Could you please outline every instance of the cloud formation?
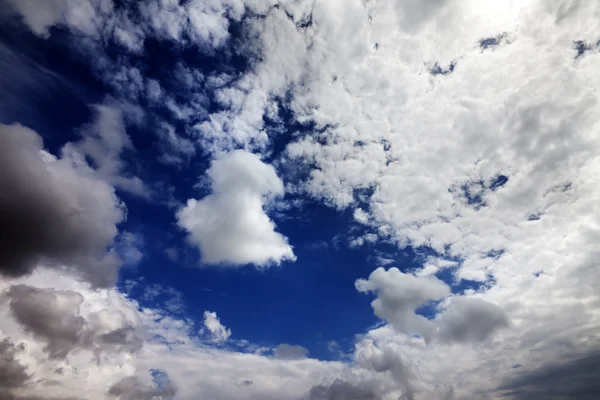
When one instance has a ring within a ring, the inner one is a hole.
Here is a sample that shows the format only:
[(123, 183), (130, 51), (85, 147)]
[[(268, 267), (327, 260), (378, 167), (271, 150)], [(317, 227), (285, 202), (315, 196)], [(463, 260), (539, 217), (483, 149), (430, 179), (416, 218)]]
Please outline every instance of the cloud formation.
[(20, 387), (28, 381), (30, 377), (27, 373), (26, 367), (21, 364), (16, 357), (15, 357), (20, 347), (14, 345), (10, 339), (6, 338), (0, 341), (0, 390), (5, 389), (5, 390)]
[[(180, 399), (271, 399), (324, 398), (465, 399), (494, 396), (592, 398), (597, 394), (598, 307), (599, 171), (598, 54), (594, 48), (600, 29), (600, 6), (595, 2), (561, 0), (509, 2), (451, 0), (376, 2), (354, 0), (302, 1), (148, 1), (126, 8), (105, 0), (32, 2), (9, 0), (26, 25), (40, 37), (49, 37), (54, 26), (71, 32), (79, 52), (94, 60), (93, 72), (125, 100), (168, 110), (170, 119), (158, 133), (163, 149), (162, 160), (180, 166), (200, 148), (215, 159), (207, 174), (213, 191), (201, 200), (190, 199), (176, 217), (207, 264), (265, 266), (296, 259), (291, 247), (266, 213), (271, 199), (284, 193), (282, 180), (263, 160), (276, 138), (265, 121), (277, 121), (281, 111), (299, 130), (276, 161), (304, 178), (288, 184), (290, 191), (351, 212), (365, 233), (350, 243), (380, 242), (423, 249), (435, 255), (414, 272), (378, 269), (356, 283), (357, 290), (376, 294), (372, 309), (385, 323), (357, 337), (352, 366), (306, 359), (303, 348), (281, 344), (272, 358), (199, 345), (195, 325), (156, 309), (144, 309), (110, 288), (121, 263), (112, 248), (125, 209), (114, 194), (114, 188), (148, 196), (142, 182), (127, 173), (120, 155), (132, 150), (123, 119), (128, 113), (107, 105), (98, 106), (95, 121), (81, 129), (82, 140), (66, 146), (58, 158), (44, 152), (40, 136), (20, 126), (3, 126), (0, 135), (0, 181), (7, 194), (0, 196), (0, 271), (6, 276), (1, 331), (13, 340), (0, 342), (0, 372), (6, 370), (8, 398), (106, 397), (108, 391), (124, 399), (169, 394), (144, 375), (158, 358), (178, 385)], [(204, 74), (186, 66), (176, 69), (174, 76), (181, 93), (151, 77), (128, 57), (143, 55), (146, 39), (164, 40), (179, 50), (187, 46), (211, 54), (229, 44), (232, 24), (240, 28), (236, 52), (250, 64), (244, 72)], [(62, 275), (49, 286), (36, 275), (69, 269), (103, 290), (92, 290)], [(220, 343), (231, 334), (211, 312), (206, 327)], [(104, 47), (108, 42), (123, 47), (122, 57), (113, 61)], [(464, 279), (481, 284), (452, 294)], [(439, 281), (446, 271), (456, 285)], [(26, 387), (29, 375), (40, 385)], [(366, 384), (375, 378), (381, 387)]]
[(0, 195), (0, 272), (9, 277), (18, 277), (29, 273), (40, 263), (58, 268), (69, 267), (97, 286), (113, 285), (120, 261), (114, 253), (106, 253), (107, 247), (111, 245), (118, 232), (117, 225), (125, 218), (125, 208), (115, 195), (114, 188), (95, 176), (94, 171), (84, 162), (79, 153), (67, 148), (59, 159), (43, 150), (42, 140), (37, 133), (19, 125), (0, 125), (0, 183), (4, 189)]
[(210, 336), (210, 340), (214, 343), (219, 344), (223, 344), (231, 335), (231, 330), (222, 325), (216, 313), (214, 312), (205, 311), (204, 316), (204, 325)]
[(279, 345), (274, 349), (273, 353), (276, 358), (281, 359), (288, 360), (301, 359), (308, 357), (308, 350), (300, 345), (292, 345), (283, 343)]
[(280, 263), (285, 260), (295, 260), (294, 254), (285, 237), (275, 231), (275, 225), (265, 212), (265, 208), (273, 198), (284, 194), (283, 184), (272, 166), (263, 163), (258, 156), (239, 149), (223, 155), (214, 160), (207, 172), (213, 193), (200, 200), (190, 199), (184, 207), (177, 212), (178, 225), (189, 232), (189, 241), (199, 247), (203, 263), (235, 266), (251, 263), (261, 267)]
[(449, 300), (450, 304), (431, 320), (418, 313), (417, 309), (431, 302), (443, 299), (450, 294), (450, 288), (444, 283), (435, 277), (416, 277), (410, 274), (406, 274), (395, 268), (385, 269), (379, 268), (371, 273), (368, 280), (360, 279), (356, 282), (356, 288), (361, 292), (374, 292), (378, 296), (371, 304), (377, 316), (387, 321), (398, 331), (408, 334), (417, 334), (423, 336), (427, 342), (433, 339), (450, 342), (479, 342), (485, 340), (497, 330), (508, 326), (508, 320), (504, 311), (497, 306), (482, 299), (459, 296), (454, 297)]
[(88, 319), (81, 316), (80, 309), (84, 299), (82, 295), (77, 292), (69, 290), (63, 290), (41, 289), (21, 284), (11, 286), (4, 295), (9, 304), (9, 308), (14, 318), (26, 331), (46, 342), (44, 349), (51, 358), (64, 358), (72, 351), (82, 348), (89, 348), (96, 352), (102, 352), (108, 349), (135, 352), (141, 348), (141, 340), (122, 312), (105, 309), (88, 314)]

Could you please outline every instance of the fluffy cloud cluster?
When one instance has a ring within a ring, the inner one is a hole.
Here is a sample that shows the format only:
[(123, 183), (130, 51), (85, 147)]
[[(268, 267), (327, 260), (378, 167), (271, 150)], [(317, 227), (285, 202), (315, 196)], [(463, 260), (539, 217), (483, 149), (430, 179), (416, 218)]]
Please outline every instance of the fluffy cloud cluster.
[(265, 164), (254, 154), (239, 150), (224, 155), (214, 161), (207, 172), (213, 193), (200, 200), (190, 199), (185, 207), (180, 210), (177, 215), (179, 225), (190, 233), (189, 240), (198, 246), (204, 263), (238, 265), (253, 263), (259, 266), (265, 266), (271, 263), (279, 263), (284, 260), (294, 260), (295, 256), (285, 237), (275, 231), (275, 226), (265, 212), (265, 207), (274, 196), (281, 196), (284, 192), (283, 184), (272, 166)]
[(449, 299), (447, 307), (444, 311), (438, 314), (433, 321), (417, 313), (418, 308), (425, 305), (429, 302), (444, 299), (450, 294), (450, 288), (444, 283), (435, 277), (416, 277), (412, 275), (403, 273), (396, 268), (391, 268), (387, 271), (382, 268), (377, 268), (370, 276), (368, 280), (361, 279), (356, 282), (356, 288), (362, 292), (375, 292), (378, 298), (371, 303), (377, 316), (391, 323), (394, 328), (403, 333), (422, 335), (427, 342), (434, 338), (448, 342), (459, 341), (482, 341), (492, 334), (495, 330), (508, 325), (508, 320), (503, 310), (493, 304), (478, 298), (460, 296)]
[[(119, 155), (129, 147), (118, 112), (100, 106), (96, 123), (82, 130), (83, 140), (65, 147), (60, 159), (47, 154), (37, 134), (19, 126), (3, 126), (0, 141), (2, 243), (1, 274), (24, 281), (4, 290), (2, 340), (0, 344), (0, 388), (13, 396), (147, 397), (172, 395), (176, 386), (179, 398), (250, 399), (404, 399), (597, 397), (600, 304), (596, 282), (600, 281), (598, 268), (600, 147), (598, 53), (595, 46), (600, 30), (600, 4), (576, 0), (478, 1), (472, 0), (368, 2), (353, 0), (257, 2), (149, 1), (134, 9), (147, 22), (138, 28), (131, 17), (108, 0), (83, 2), (57, 0), (39, 5), (26, 1), (8, 1), (36, 35), (49, 36), (52, 25), (68, 29), (87, 39), (86, 51), (97, 55), (97, 73), (126, 99), (162, 103), (196, 140), (178, 137), (172, 125), (162, 125), (161, 141), (178, 156), (163, 159), (179, 165), (201, 145), (216, 158), (207, 174), (213, 192), (180, 208), (176, 218), (207, 264), (236, 265), (251, 263), (262, 266), (294, 259), (293, 250), (264, 211), (272, 197), (284, 194), (283, 184), (273, 168), (243, 149), (268, 153), (272, 139), (264, 123), (286, 113), (301, 131), (277, 162), (308, 174), (289, 188), (341, 209), (350, 208), (366, 233), (352, 242), (355, 247), (383, 240), (401, 246), (423, 247), (435, 254), (416, 272), (378, 269), (355, 285), (360, 292), (374, 292), (373, 310), (387, 324), (370, 330), (357, 340), (353, 366), (305, 359), (302, 350), (283, 345), (275, 349), (275, 358), (211, 348), (198, 343), (187, 321), (177, 320), (150, 309), (141, 309), (112, 289), (92, 290), (61, 277), (52, 289), (23, 277), (42, 264), (53, 269), (70, 269), (97, 286), (111, 286), (120, 262), (110, 249), (124, 212), (113, 187), (143, 193), (134, 177), (124, 177)], [(210, 52), (227, 44), (231, 20), (244, 25), (238, 51), (252, 64), (241, 76), (225, 74), (206, 76), (182, 66), (175, 75), (190, 94), (188, 104), (182, 104), (158, 82), (149, 80), (132, 64), (111, 65), (99, 38), (112, 38), (133, 53), (143, 51), (145, 38), (152, 37), (193, 45)], [(481, 289), (452, 294), (452, 288), (434, 275), (448, 271), (457, 284), (466, 279), (482, 283)], [(147, 372), (159, 358), (173, 385), (156, 385)], [(205, 327), (222, 343), (230, 334), (210, 312)], [(99, 360), (92, 380), (89, 363), (92, 358)], [(218, 110), (207, 112), (208, 93)], [(434, 315), (423, 316), (422, 307), (432, 307)]]

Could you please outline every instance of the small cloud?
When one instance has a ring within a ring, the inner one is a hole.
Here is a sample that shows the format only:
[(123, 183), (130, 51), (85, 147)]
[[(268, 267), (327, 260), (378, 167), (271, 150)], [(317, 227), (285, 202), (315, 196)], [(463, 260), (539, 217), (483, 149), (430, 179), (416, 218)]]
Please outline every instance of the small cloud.
[(295, 360), (307, 358), (308, 354), (308, 350), (300, 345), (292, 345), (283, 343), (276, 347), (273, 351), (275, 357), (279, 359), (291, 360)]
[(204, 322), (205, 328), (201, 329), (200, 332), (201, 334), (210, 336), (210, 341), (216, 344), (223, 344), (231, 335), (231, 330), (222, 325), (218, 317), (217, 316), (216, 312), (205, 311), (204, 316)]

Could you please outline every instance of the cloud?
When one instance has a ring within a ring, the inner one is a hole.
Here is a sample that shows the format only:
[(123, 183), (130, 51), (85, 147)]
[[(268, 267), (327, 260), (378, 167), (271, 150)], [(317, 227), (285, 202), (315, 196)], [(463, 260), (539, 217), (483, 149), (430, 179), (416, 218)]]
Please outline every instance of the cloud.
[(292, 345), (283, 343), (279, 345), (274, 349), (273, 353), (276, 358), (281, 359), (287, 360), (302, 359), (308, 357), (308, 350), (300, 345)]
[(474, 342), (479, 342), (485, 340), (498, 329), (508, 327), (509, 323), (506, 315), (502, 309), (495, 305), (478, 298), (455, 297), (451, 299), (450, 306), (442, 313), (438, 315), (440, 317), (436, 321), (439, 325), (439, 336), (440, 340), (451, 341)]
[(77, 292), (69, 290), (40, 289), (22, 284), (11, 286), (4, 295), (8, 302), (10, 310), (15, 319), (27, 332), (46, 342), (44, 349), (51, 358), (63, 359), (71, 352), (80, 348), (89, 348), (97, 352), (101, 352), (107, 349), (118, 349), (122, 351), (136, 352), (141, 346), (141, 341), (133, 328), (122, 313), (105, 310), (101, 310), (90, 314), (87, 319), (81, 316), (80, 309), (85, 297)]
[[(163, 309), (142, 307), (114, 289), (91, 289), (89, 285), (59, 271), (40, 268), (31, 275), (19, 279), (16, 285), (0, 280), (0, 288), (4, 293), (4, 301), (0, 301), (0, 315), (3, 319), (1, 338), (24, 343), (13, 347), (9, 346), (0, 358), (0, 369), (4, 359), (9, 360), (10, 370), (16, 372), (13, 387), (0, 390), (0, 396), (19, 399), (110, 398), (137, 399), (172, 396), (177, 387), (177, 398), (184, 400), (207, 398), (219, 400), (297, 400), (322, 379), (329, 382), (349, 368), (345, 364), (307, 359), (277, 359), (269, 356), (239, 352), (210, 345), (197, 336), (190, 319), (176, 319)], [(62, 349), (70, 348), (62, 358), (51, 357), (46, 350), (53, 334), (55, 346), (60, 339)], [(125, 329), (143, 341), (115, 343)], [(25, 371), (28, 379), (18, 371)], [(14, 364), (14, 360), (24, 368)]]
[(0, 389), (11, 389), (20, 387), (28, 381), (30, 377), (27, 373), (26, 367), (21, 364), (16, 357), (19, 347), (14, 345), (10, 339), (6, 338), (0, 341)]
[(261, 267), (280, 263), (285, 260), (295, 260), (294, 254), (285, 237), (275, 231), (275, 226), (263, 209), (273, 197), (283, 195), (284, 191), (283, 185), (272, 166), (263, 163), (258, 156), (241, 150), (237, 150), (223, 155), (215, 160), (207, 172), (213, 193), (200, 200), (192, 199), (188, 200), (187, 205), (177, 212), (178, 225), (189, 232), (189, 241), (199, 247), (203, 262), (208, 264), (241, 265), (252, 263)]
[(216, 313), (214, 312), (205, 311), (204, 316), (204, 325), (211, 337), (210, 338), (211, 342), (218, 344), (223, 344), (231, 335), (231, 330), (222, 325)]
[(142, 382), (136, 377), (126, 377), (121, 380), (110, 387), (108, 394), (121, 400), (152, 400), (158, 398), (165, 399), (175, 395), (177, 391), (170, 381), (163, 385), (163, 387), (159, 387), (156, 385), (147, 385)]
[(2, 241), (0, 253), (0, 272), (6, 276), (15, 277), (30, 273), (40, 262), (60, 269), (64, 266), (73, 269), (96, 285), (109, 285), (114, 282), (120, 262), (114, 253), (105, 253), (118, 232), (116, 225), (125, 218), (125, 208), (117, 198), (112, 187), (96, 177), (94, 173), (76, 153), (65, 151), (59, 160), (43, 150), (41, 138), (33, 131), (19, 125), (0, 125), (0, 180), (4, 194), (0, 196), (0, 225)]
[(109, 183), (120, 189), (136, 195), (148, 198), (151, 194), (149, 188), (136, 176), (127, 176), (124, 170), (125, 165), (120, 156), (123, 151), (133, 149), (132, 143), (126, 132), (123, 111), (115, 105), (108, 104), (94, 105), (96, 114), (93, 122), (82, 127), (80, 131), (83, 139), (71, 145), (78, 151), (92, 160), (97, 174)]
[(513, 378), (508, 379), (502, 386), (497, 389), (502, 395), (518, 400), (535, 398), (540, 399), (562, 398), (567, 399), (594, 399), (600, 397), (600, 356), (598, 352), (558, 363), (543, 366), (526, 372), (518, 371)]
[(10, 309), (16, 320), (29, 332), (47, 341), (46, 350), (51, 357), (62, 358), (77, 346), (81, 338), (85, 324), (85, 320), (79, 316), (79, 309), (84, 299), (81, 295), (73, 291), (64, 291), (42, 290), (23, 285), (15, 285), (10, 288), (6, 294), (9, 301)]
[(336, 379), (330, 386), (323, 385), (315, 386), (310, 391), (310, 400), (380, 400), (381, 396), (376, 389), (377, 389), (373, 383), (358, 385), (354, 385), (346, 381)]
[(387, 271), (380, 267), (371, 273), (368, 280), (359, 279), (356, 283), (357, 290), (361, 292), (375, 292), (378, 296), (371, 304), (377, 316), (388, 321), (397, 329), (402, 332), (420, 334), (429, 339), (433, 333), (434, 326), (428, 319), (415, 313), (418, 307), (431, 300), (439, 300), (447, 296), (451, 292), (446, 284), (435, 278), (420, 278), (409, 274), (405, 274), (396, 268), (391, 268)]
[(416, 313), (418, 308), (431, 302), (443, 299), (450, 294), (450, 289), (446, 284), (434, 277), (421, 277), (403, 273), (396, 268), (385, 269), (380, 267), (371, 273), (368, 280), (360, 279), (356, 281), (356, 289), (361, 292), (374, 292), (377, 297), (371, 304), (377, 316), (387, 321), (397, 330), (406, 334), (415, 334), (422, 335), (427, 342), (433, 339), (448, 342), (477, 342), (484, 341), (499, 329), (509, 326), (507, 314), (497, 306), (479, 298), (456, 296), (449, 299), (449, 305), (436, 315), (434, 319), (429, 319)]

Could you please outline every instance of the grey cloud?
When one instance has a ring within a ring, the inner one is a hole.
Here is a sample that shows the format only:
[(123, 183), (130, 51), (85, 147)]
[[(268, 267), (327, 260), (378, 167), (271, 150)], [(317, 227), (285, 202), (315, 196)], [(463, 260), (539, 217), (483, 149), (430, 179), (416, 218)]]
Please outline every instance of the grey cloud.
[(80, 398), (68, 397), (46, 397), (35, 396), (24, 395), (26, 396), (15, 394), (10, 391), (2, 390), (0, 388), (0, 399), (3, 400), (84, 400)]
[(33, 131), (19, 125), (0, 125), (0, 185), (3, 189), (0, 196), (0, 273), (11, 278), (28, 274), (40, 263), (50, 266), (61, 267), (65, 264), (74, 268), (94, 285), (107, 286), (114, 282), (120, 262), (114, 254), (105, 253), (117, 233), (116, 225), (124, 219), (124, 208), (116, 196), (112, 187), (92, 176), (93, 171), (73, 154), (63, 154), (63, 158), (57, 159), (42, 151), (42, 139)]
[(24, 285), (14, 285), (5, 293), (10, 300), (10, 308), (16, 320), (28, 331), (38, 337), (47, 340), (46, 350), (52, 358), (62, 358), (78, 345), (86, 321), (78, 315), (79, 308), (84, 299), (79, 293), (71, 291), (61, 291), (46, 289), (39, 289)]
[(439, 300), (450, 294), (450, 289), (446, 284), (436, 278), (426, 277), (417, 277), (410, 274), (406, 274), (395, 268), (385, 269), (379, 268), (371, 274), (367, 280), (359, 279), (356, 283), (356, 288), (361, 292), (374, 292), (378, 296), (371, 304), (377, 316), (387, 321), (397, 330), (404, 333), (421, 335), (427, 340), (439, 340), (445, 342), (474, 342), (483, 341), (500, 328), (508, 326), (508, 319), (503, 310), (497, 306), (484, 300), (457, 296), (451, 299), (448, 308), (440, 313), (434, 320), (430, 320), (416, 313), (417, 308), (431, 301)]
[(90, 158), (94, 162), (97, 172), (102, 178), (120, 189), (142, 197), (150, 198), (150, 191), (142, 181), (137, 176), (125, 176), (124, 171), (125, 166), (120, 156), (123, 151), (134, 148), (126, 131), (123, 112), (109, 99), (106, 104), (94, 105), (96, 116), (92, 123), (83, 126), (80, 132), (83, 137), (81, 141), (74, 144), (76, 149)]
[(425, 22), (434, 16), (446, 5), (447, 1), (445, 0), (403, 0), (401, 1), (396, 1), (397, 12), (401, 29), (408, 31), (418, 30)]
[(0, 343), (0, 389), (11, 389), (20, 387), (28, 381), (30, 377), (25, 366), (19, 363), (15, 356), (19, 347), (13, 344), (11, 340), (4, 338)]
[[(88, 321), (80, 315), (80, 307), (84, 300), (83, 296), (78, 292), (48, 289), (41, 289), (23, 285), (14, 285), (4, 294), (9, 302), (10, 309), (14, 317), (27, 331), (46, 342), (45, 350), (51, 358), (65, 358), (71, 351), (81, 348), (91, 349), (98, 353), (104, 351), (122, 351), (135, 352), (141, 348), (142, 342), (134, 328), (126, 322), (125, 318), (119, 310), (111, 313), (105, 310), (91, 314)], [(107, 328), (104, 321), (119, 322), (120, 327), (115, 328), (111, 326)]]
[(109, 395), (120, 400), (151, 400), (157, 398), (169, 398), (175, 395), (177, 391), (174, 385), (168, 380), (162, 387), (145, 385), (137, 378), (132, 376), (133, 377), (127, 377), (118, 382), (111, 387), (108, 392)]
[(507, 316), (502, 309), (495, 305), (481, 299), (473, 298), (457, 297), (453, 298), (447, 310), (442, 313), (437, 320), (439, 330), (438, 334), (440, 340), (444, 341), (473, 342), (483, 341), (500, 328), (506, 327), (509, 325)]
[(379, 400), (381, 397), (374, 383), (365, 383), (358, 385), (354, 385), (346, 381), (336, 379), (330, 386), (323, 385), (315, 386), (310, 390), (309, 399), (312, 400)]
[(367, 280), (361, 279), (357, 280), (356, 287), (360, 292), (375, 292), (378, 296), (371, 304), (377, 316), (388, 321), (397, 329), (402, 332), (419, 334), (429, 339), (433, 333), (434, 327), (432, 323), (424, 317), (415, 313), (417, 308), (428, 301), (442, 299), (450, 293), (449, 287), (444, 283), (436, 278), (422, 277), (416, 277), (412, 275), (403, 273), (396, 268), (391, 268), (387, 271), (381, 267), (371, 273)]
[(302, 359), (307, 357), (308, 353), (307, 349), (299, 345), (292, 345), (283, 343), (276, 347), (273, 352), (275, 357), (279, 359), (285, 359), (289, 360), (296, 359)]
[(508, 379), (497, 389), (502, 395), (516, 400), (527, 399), (547, 399), (592, 400), (600, 398), (600, 351), (595, 353), (558, 364), (546, 365), (535, 370), (523, 373), (515, 377)]

